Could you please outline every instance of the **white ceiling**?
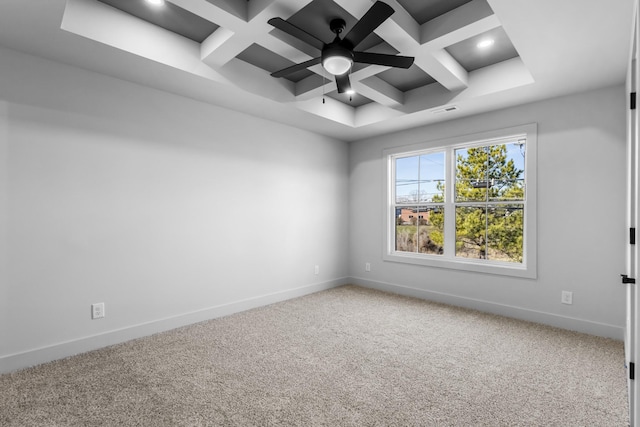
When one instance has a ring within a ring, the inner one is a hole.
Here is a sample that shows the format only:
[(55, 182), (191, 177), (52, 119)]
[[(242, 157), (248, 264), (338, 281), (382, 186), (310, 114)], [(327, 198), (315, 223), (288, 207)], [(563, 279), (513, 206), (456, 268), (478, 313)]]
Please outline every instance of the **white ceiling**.
[[(258, 45), (296, 64), (314, 57), (309, 47), (283, 37), (266, 22), (273, 17), (290, 18), (312, 0), (166, 0), (214, 23), (217, 30), (201, 44), (150, 24), (95, 0), (0, 0), (0, 45), (35, 55), (316, 132), (349, 141), (556, 96), (622, 83), (625, 79), (631, 32), (633, 0), (474, 0), (421, 25), (400, 3), (419, 8), (420, 2), (384, 0), (397, 11), (375, 33), (399, 54), (416, 57), (414, 68), (409, 75), (428, 76), (428, 84), (422, 86), (406, 85), (402, 90), (401, 77), (389, 74), (387, 67), (369, 66), (354, 71), (350, 80), (358, 93), (373, 102), (349, 104), (322, 94), (335, 90), (335, 83), (313, 84), (315, 75), (297, 82), (271, 77), (268, 72), (237, 57), (250, 46)], [(497, 27), (504, 31), (520, 56), (470, 71), (462, 66), (464, 58), (455, 59), (448, 48)], [(357, 20), (372, 6), (374, 0), (332, 0)], [(458, 109), (449, 113), (434, 114), (434, 110), (455, 105)], [(321, 75), (322, 69), (317, 66), (311, 70)]]

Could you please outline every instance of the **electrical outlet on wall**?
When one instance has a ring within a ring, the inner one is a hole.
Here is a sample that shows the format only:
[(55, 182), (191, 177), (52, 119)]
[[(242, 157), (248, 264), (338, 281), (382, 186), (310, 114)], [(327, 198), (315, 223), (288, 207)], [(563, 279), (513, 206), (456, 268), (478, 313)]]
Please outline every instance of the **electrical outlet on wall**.
[(371, 264), (368, 262), (366, 262), (365, 265), (365, 270), (366, 272), (370, 272), (371, 270)]
[(562, 291), (561, 300), (562, 303), (565, 304), (571, 305), (572, 303), (572, 292), (570, 291)]
[(315, 265), (314, 269), (314, 273), (315, 275), (319, 275), (320, 271), (320, 269), (319, 265)]
[(102, 303), (96, 303), (91, 305), (91, 318), (94, 319), (104, 318), (105, 316), (105, 305), (102, 301)]

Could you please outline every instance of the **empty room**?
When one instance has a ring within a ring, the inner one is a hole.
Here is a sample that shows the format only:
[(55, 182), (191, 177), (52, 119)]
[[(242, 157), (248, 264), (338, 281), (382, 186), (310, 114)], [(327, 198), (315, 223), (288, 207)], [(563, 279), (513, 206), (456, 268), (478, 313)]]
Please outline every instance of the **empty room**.
[(640, 131), (635, 94), (639, 79), (638, 0), (48, 0), (0, 0), (0, 426), (640, 426), (636, 378), (638, 315), (636, 225), (640, 216)]

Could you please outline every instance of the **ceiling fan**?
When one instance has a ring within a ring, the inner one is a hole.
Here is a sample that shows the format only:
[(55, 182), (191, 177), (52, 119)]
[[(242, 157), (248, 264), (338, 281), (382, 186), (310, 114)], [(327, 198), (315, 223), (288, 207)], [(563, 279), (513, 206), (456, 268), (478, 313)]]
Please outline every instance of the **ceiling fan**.
[(394, 8), (378, 0), (341, 40), (340, 35), (344, 32), (346, 25), (345, 21), (339, 18), (331, 20), (329, 25), (332, 32), (337, 35), (331, 43), (327, 44), (304, 30), (280, 18), (272, 18), (267, 22), (274, 27), (305, 42), (321, 51), (321, 56), (271, 73), (272, 77), (283, 77), (321, 63), (325, 70), (335, 76), (338, 92), (345, 93), (351, 90), (349, 75), (353, 63), (373, 64), (406, 69), (414, 63), (414, 57), (353, 51), (365, 38), (394, 13)]

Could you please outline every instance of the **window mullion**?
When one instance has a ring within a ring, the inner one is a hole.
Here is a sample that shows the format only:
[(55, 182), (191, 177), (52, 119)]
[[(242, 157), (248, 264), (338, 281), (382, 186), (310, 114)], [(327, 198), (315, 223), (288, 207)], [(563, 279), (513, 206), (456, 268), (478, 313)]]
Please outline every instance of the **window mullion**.
[(486, 167), (486, 173), (485, 180), (486, 184), (485, 201), (484, 207), (485, 217), (484, 249), (484, 259), (488, 261), (489, 241), (488, 243), (489, 238), (488, 229), (489, 221), (488, 223), (489, 215), (489, 205), (490, 199), (489, 195), (491, 187), (490, 179), (490, 170), (491, 166), (490, 161), (490, 155), (492, 146), (486, 146), (485, 150), (487, 158)]
[(454, 201), (455, 195), (455, 159), (453, 153), (453, 148), (450, 147), (445, 150), (445, 201), (444, 205), (445, 219), (445, 227), (444, 231), (445, 235), (444, 254), (445, 258), (455, 258), (455, 205)]
[(390, 219), (393, 219), (389, 222), (393, 225), (387, 229), (387, 252), (395, 252), (396, 248), (395, 228), (396, 220), (396, 210), (398, 206), (396, 190), (396, 180), (395, 182), (396, 172), (395, 157), (391, 156), (388, 161), (388, 168), (389, 172), (388, 179), (388, 192), (389, 196), (388, 201), (388, 214)]

